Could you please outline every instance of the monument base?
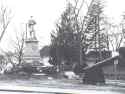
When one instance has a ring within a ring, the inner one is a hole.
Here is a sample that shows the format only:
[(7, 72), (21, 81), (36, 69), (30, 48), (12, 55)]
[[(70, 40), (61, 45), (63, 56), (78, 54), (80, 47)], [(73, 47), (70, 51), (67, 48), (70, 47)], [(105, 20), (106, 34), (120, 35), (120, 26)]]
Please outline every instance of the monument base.
[(43, 63), (41, 61), (40, 53), (38, 47), (38, 41), (35, 39), (30, 40), (32, 39), (30, 39), (25, 41), (25, 46), (26, 44), (24, 51), (24, 62), (27, 63), (31, 63), (29, 64), (33, 65), (36, 64), (34, 65), (38, 64), (39, 66), (39, 63)]

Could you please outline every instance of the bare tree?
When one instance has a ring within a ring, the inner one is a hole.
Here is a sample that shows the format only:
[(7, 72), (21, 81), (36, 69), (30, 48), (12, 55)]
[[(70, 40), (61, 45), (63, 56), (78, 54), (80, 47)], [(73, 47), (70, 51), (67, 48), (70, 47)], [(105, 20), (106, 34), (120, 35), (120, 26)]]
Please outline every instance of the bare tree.
[[(7, 30), (8, 27), (11, 21), (12, 17), (12, 13), (10, 9), (6, 6), (5, 6), (2, 4), (0, 4), (0, 43), (2, 39)], [(6, 59), (4, 58), (5, 59), (0, 59), (0, 64), (1, 62), (0, 67), (4, 68), (3, 67), (7, 65)], [(0, 3), (1, 3), (1, 2), (0, 1)]]
[[(85, 10), (89, 10), (88, 11), (85, 16), (80, 14), (82, 13), (81, 12), (83, 8), (83, 5), (86, 5), (86, 4), (85, 0), (73, 0), (73, 4), (74, 3), (73, 5), (70, 1), (68, 4), (69, 4), (69, 9), (68, 13), (64, 13), (67, 14), (71, 12), (71, 14), (66, 18), (66, 16), (62, 17), (64, 18), (69, 20), (66, 22), (66, 26), (67, 24), (69, 25), (70, 23), (71, 27), (70, 29), (73, 29), (70, 31), (75, 32), (75, 36), (77, 36), (77, 38), (75, 42), (76, 46), (77, 44), (77, 50), (78, 48), (77, 52), (79, 53), (79, 60), (76, 60), (81, 63), (82, 63), (82, 61), (84, 54), (88, 48), (88, 45), (90, 44), (87, 43), (88, 41), (85, 36), (86, 36), (86, 28), (89, 28), (86, 26), (89, 21), (90, 23), (91, 18), (87, 19), (89, 18), (85, 18), (88, 17), (89, 11), (93, 10), (92, 9), (93, 4), (94, 0), (92, 0), (89, 6), (87, 5), (87, 8), (89, 8)], [(63, 23), (59, 23), (59, 25), (57, 25), (57, 30), (55, 31), (59, 32), (64, 31), (64, 29), (61, 30), (60, 26), (64, 28), (62, 24)], [(53, 36), (55, 37), (53, 37), (56, 41), (57, 39), (56, 37), (58, 36), (54, 36), (55, 34), (54, 32)], [(61, 56), (57, 55), (57, 62), (59, 60), (58, 58)], [(58, 41), (61, 40), (61, 37), (58, 37)], [(60, 45), (63, 43), (61, 42), (60, 42), (57, 44), (61, 43)], [(67, 31), (68, 31), (70, 30), (65, 30)], [(57, 49), (56, 52), (58, 52)], [(89, 20), (88, 22), (86, 21)], [(63, 21), (64, 23), (64, 20)], [(68, 27), (69, 29), (69, 26)], [(71, 60), (72, 62), (72, 59)]]
[[(24, 50), (25, 38), (25, 32), (21, 32), (21, 33), (20, 35), (18, 31), (17, 33), (16, 31), (16, 40), (13, 40), (12, 43), (14, 51), (15, 52), (11, 51), (13, 52), (10, 51), (8, 52), (2, 50), (2, 51), (4, 54), (4, 58), (0, 60), (2, 61), (0, 61), (2, 66), (3, 71), (9, 63), (13, 66), (11, 67), (15, 67), (23, 62), (23, 54)], [(17, 34), (18, 33), (18, 36)]]
[(125, 36), (124, 29), (122, 25), (123, 24), (114, 25), (109, 23), (108, 26), (109, 24), (109, 28), (107, 29), (109, 29), (107, 33), (109, 45), (110, 45), (110, 50), (114, 51), (112, 52), (117, 52), (117, 51), (122, 45), (124, 41)]
[(21, 32), (21, 33), (18, 37), (16, 34), (15, 48), (14, 46), (15, 52), (15, 57), (17, 58), (18, 62), (18, 64), (21, 64), (23, 61), (24, 50), (25, 40), (25, 32)]
[[(91, 0), (90, 4), (88, 6), (88, 2), (87, 4), (86, 0), (81, 0), (83, 1), (78, 0), (74, 0), (75, 6), (74, 7), (74, 11), (75, 17), (74, 15), (75, 25), (74, 23), (75, 30), (78, 34), (78, 39), (79, 37), (78, 41), (79, 39), (79, 49), (80, 57), (79, 55), (80, 64), (84, 62), (82, 61), (83, 57), (83, 53), (85, 53), (87, 51), (88, 47), (88, 45), (86, 43), (86, 36), (85, 38), (86, 34), (86, 30), (88, 27), (89, 26), (86, 27), (87, 21), (88, 17), (87, 19), (90, 10), (92, 10), (92, 7), (95, 0)], [(85, 4), (87, 7), (86, 11), (87, 9), (87, 11), (85, 15), (84, 16), (80, 14), (81, 11), (84, 6)]]
[(11, 10), (3, 5), (1, 5), (0, 8), (0, 42), (1, 40), (3, 37), (3, 36), (5, 33), (7, 29), (9, 24), (10, 24), (12, 18), (12, 14)]

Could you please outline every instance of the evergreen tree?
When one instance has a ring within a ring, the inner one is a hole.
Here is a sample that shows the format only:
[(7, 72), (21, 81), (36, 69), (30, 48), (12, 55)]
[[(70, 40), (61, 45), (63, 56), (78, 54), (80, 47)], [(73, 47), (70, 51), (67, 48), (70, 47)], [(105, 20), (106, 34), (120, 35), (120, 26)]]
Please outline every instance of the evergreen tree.
[(56, 65), (59, 64), (59, 66), (62, 62), (63, 61), (67, 61), (64, 63), (71, 65), (73, 61), (75, 62), (79, 62), (79, 45), (78, 34), (75, 30), (76, 26), (75, 28), (76, 23), (75, 18), (76, 14), (75, 16), (74, 8), (71, 3), (69, 3), (66, 9), (61, 16), (61, 18), (57, 24), (56, 25), (56, 32), (52, 32), (51, 35), (51, 47), (50, 52), (52, 64), (53, 62), (55, 66)]
[[(102, 26), (101, 23), (102, 17), (100, 16), (102, 13), (102, 7), (100, 2), (93, 2), (93, 3), (91, 6), (91, 7), (88, 12), (87, 18), (86, 20), (86, 16), (85, 18), (84, 16), (82, 20), (77, 13), (77, 12), (81, 10), (77, 10), (70, 2), (67, 6), (66, 9), (61, 16), (61, 17), (56, 25), (56, 31), (51, 33), (51, 39), (50, 54), (50, 58), (51, 64), (55, 65), (59, 65), (59, 67), (62, 63), (64, 64), (62, 61), (66, 61), (65, 64), (66, 64), (72, 65), (74, 61), (75, 62), (80, 63), (80, 59), (84, 59), (86, 52), (94, 47), (95, 43), (97, 43), (96, 45), (96, 49), (98, 49), (102, 47), (105, 48), (106, 44), (105, 44), (106, 42), (104, 41), (105, 39), (106, 38), (104, 33), (102, 31), (104, 30), (100, 27)], [(102, 40), (99, 40), (100, 39)]]
[(86, 30), (87, 34), (86, 32), (86, 37), (88, 41), (88, 44), (90, 44), (89, 46), (89, 50), (92, 49), (93, 49), (97, 52), (99, 53), (99, 57), (102, 58), (102, 50), (107, 49), (108, 47), (108, 43), (107, 38), (106, 34), (107, 35), (105, 31), (104, 24), (105, 26), (104, 22), (103, 7), (103, 6), (100, 0), (95, 0), (92, 5), (90, 11), (89, 9), (88, 18), (89, 20), (88, 21)]

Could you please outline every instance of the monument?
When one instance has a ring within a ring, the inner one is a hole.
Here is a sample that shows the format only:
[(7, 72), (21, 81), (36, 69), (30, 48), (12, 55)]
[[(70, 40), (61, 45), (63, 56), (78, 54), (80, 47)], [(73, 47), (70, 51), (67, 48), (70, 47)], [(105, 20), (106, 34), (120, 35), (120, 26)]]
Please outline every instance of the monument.
[(33, 64), (40, 63), (41, 59), (40, 57), (40, 53), (38, 47), (38, 42), (39, 42), (36, 37), (34, 26), (36, 25), (36, 22), (33, 20), (32, 15), (26, 26), (27, 29), (26, 32), (25, 46), (24, 51), (24, 61), (27, 63)]

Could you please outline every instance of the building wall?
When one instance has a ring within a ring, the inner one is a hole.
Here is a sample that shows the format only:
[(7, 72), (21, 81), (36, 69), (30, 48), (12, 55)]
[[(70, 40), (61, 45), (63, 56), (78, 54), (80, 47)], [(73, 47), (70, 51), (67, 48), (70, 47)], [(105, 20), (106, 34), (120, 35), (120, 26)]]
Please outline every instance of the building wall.
[(108, 66), (103, 67), (104, 75), (105, 73), (105, 78), (110, 79), (119, 79), (117, 80), (121, 79), (119, 80), (125, 80), (125, 66), (121, 66), (117, 65), (118, 66), (110, 65)]

